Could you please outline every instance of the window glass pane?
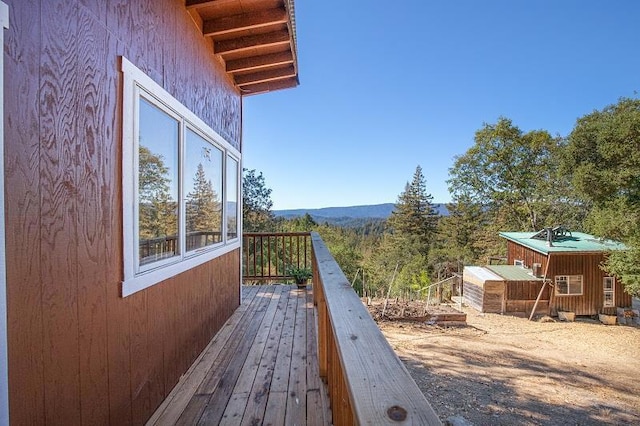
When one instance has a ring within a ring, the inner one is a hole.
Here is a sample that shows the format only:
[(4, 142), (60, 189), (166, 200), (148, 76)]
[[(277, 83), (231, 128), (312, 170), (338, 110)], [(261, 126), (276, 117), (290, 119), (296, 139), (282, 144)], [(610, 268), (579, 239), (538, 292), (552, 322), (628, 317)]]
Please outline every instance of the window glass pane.
[(223, 152), (193, 131), (188, 128), (186, 137), (185, 164), (186, 224), (186, 250), (191, 251), (217, 243), (222, 241), (222, 206), (221, 202), (222, 188), (222, 174)]
[(605, 277), (604, 280), (604, 290), (613, 290), (614, 284), (613, 278), (611, 277)]
[(238, 161), (228, 156), (227, 167), (227, 214), (227, 239), (233, 239), (238, 237), (238, 226), (237, 222), (238, 212), (238, 201), (239, 197), (238, 192), (238, 167), (239, 169)]
[(604, 293), (604, 305), (605, 307), (609, 307), (614, 306), (613, 293), (613, 292), (608, 291)]
[(571, 276), (569, 282), (569, 294), (582, 294), (582, 276)]
[(556, 277), (556, 294), (568, 294), (568, 285), (566, 277), (562, 276), (558, 276), (560, 277)]
[(179, 255), (178, 232), (178, 159), (179, 125), (178, 121), (143, 98), (139, 100), (139, 134), (138, 203), (139, 209), (138, 226), (139, 248), (139, 265), (143, 265)]

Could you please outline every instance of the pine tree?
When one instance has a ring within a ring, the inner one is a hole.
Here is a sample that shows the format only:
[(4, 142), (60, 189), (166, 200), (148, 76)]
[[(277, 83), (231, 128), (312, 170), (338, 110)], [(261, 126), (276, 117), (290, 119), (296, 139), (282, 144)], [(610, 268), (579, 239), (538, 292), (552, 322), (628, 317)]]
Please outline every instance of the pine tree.
[(186, 221), (187, 233), (199, 231), (208, 232), (221, 232), (221, 204), (210, 180), (207, 180), (203, 165), (199, 163), (194, 179), (193, 191), (187, 194), (186, 211)]
[(388, 221), (388, 224), (394, 234), (407, 242), (410, 241), (418, 253), (424, 256), (428, 256), (429, 248), (435, 236), (438, 219), (438, 215), (432, 203), (433, 198), (431, 194), (427, 192), (426, 181), (422, 172), (422, 168), (418, 165), (416, 168), (412, 181), (406, 184), (405, 189), (400, 195), (391, 216)]

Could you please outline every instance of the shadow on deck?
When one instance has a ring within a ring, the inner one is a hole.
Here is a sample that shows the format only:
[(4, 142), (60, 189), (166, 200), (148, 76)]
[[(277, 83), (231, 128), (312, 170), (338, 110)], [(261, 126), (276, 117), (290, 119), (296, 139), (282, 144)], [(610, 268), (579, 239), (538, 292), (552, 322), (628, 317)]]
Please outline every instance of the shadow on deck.
[(332, 423), (326, 387), (320, 378), (318, 370), (316, 320), (311, 290), (299, 290), (293, 285), (243, 286), (243, 300), (241, 305), (205, 349), (150, 419), (146, 425), (203, 424), (253, 425), (266, 424), (327, 425)]

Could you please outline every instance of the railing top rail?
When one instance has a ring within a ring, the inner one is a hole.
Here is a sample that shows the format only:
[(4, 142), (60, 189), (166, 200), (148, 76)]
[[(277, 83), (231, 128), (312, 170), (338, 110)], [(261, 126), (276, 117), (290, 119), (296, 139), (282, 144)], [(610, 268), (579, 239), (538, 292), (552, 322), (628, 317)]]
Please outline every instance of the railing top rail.
[(312, 233), (308, 232), (243, 232), (243, 236), (308, 236)]
[(357, 424), (398, 424), (441, 425), (440, 420), (401, 361), (397, 356), (357, 295), (342, 271), (317, 233), (311, 232), (312, 244), (318, 267), (319, 280), (323, 290), (331, 325)]

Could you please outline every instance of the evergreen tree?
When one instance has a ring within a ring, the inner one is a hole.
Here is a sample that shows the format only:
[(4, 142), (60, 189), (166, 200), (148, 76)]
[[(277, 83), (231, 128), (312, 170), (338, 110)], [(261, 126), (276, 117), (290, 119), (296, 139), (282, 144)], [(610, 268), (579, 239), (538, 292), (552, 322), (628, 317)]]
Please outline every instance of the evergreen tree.
[(422, 172), (422, 168), (418, 165), (416, 168), (412, 181), (406, 184), (405, 189), (400, 195), (391, 216), (388, 221), (388, 224), (394, 234), (401, 238), (405, 243), (409, 242), (416, 250), (420, 254), (424, 256), (428, 256), (429, 248), (434, 238), (438, 220), (438, 215), (433, 206), (433, 197), (427, 192), (426, 181)]
[(439, 252), (437, 256), (442, 259), (446, 259), (451, 262), (466, 264), (478, 263), (483, 253), (483, 248), (478, 246), (477, 243), (483, 228), (488, 225), (488, 216), (479, 203), (474, 203), (464, 197), (460, 197), (454, 202), (447, 205), (448, 215), (440, 219), (438, 226), (436, 249)]
[(189, 192), (186, 197), (186, 229), (188, 233), (199, 231), (221, 232), (221, 203), (214, 189), (211, 181), (207, 180), (203, 165), (199, 163), (193, 181), (193, 191)]

